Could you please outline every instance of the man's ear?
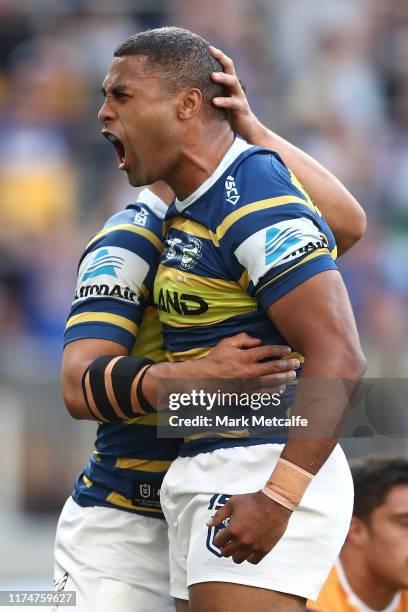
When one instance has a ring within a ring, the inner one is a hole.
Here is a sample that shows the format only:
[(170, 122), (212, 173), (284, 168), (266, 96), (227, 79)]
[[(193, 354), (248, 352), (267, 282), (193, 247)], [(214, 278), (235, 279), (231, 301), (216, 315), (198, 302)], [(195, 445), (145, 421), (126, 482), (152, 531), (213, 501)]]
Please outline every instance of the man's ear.
[(203, 101), (202, 92), (198, 89), (194, 88), (192, 89), (186, 90), (181, 93), (177, 105), (177, 115), (180, 120), (187, 120), (192, 118), (200, 109), (202, 105), (202, 99)]
[(353, 516), (351, 522), (349, 530), (347, 537), (347, 543), (351, 544), (357, 548), (362, 548), (365, 544), (367, 540), (369, 533), (368, 527), (364, 521), (357, 517)]

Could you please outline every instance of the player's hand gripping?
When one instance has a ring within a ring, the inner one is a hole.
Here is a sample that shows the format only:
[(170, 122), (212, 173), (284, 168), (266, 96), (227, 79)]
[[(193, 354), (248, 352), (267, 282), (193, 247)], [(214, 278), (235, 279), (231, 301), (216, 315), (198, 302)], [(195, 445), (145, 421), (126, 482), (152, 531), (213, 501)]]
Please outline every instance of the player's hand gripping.
[(266, 556), (282, 537), (285, 531), (292, 512), (258, 491), (253, 493), (232, 496), (228, 502), (221, 508), (217, 512), (207, 524), (210, 528), (228, 520), (227, 526), (219, 531), (214, 539), (214, 544), (221, 550), (223, 557), (231, 557), (235, 563), (239, 564), (246, 560), (253, 564), (257, 564)]
[(290, 347), (283, 345), (261, 345), (261, 340), (252, 337), (244, 332), (220, 341), (205, 358), (201, 359), (196, 362), (200, 369), (199, 378), (259, 378), (266, 379), (273, 385), (282, 385), (296, 377), (295, 370), (300, 367), (299, 359), (287, 358), (291, 351)]
[(226, 109), (228, 113), (228, 118), (233, 130), (238, 133), (250, 142), (254, 142), (254, 137), (258, 130), (259, 122), (249, 105), (247, 98), (236, 73), (233, 61), (220, 50), (211, 46), (209, 48), (211, 54), (222, 66), (224, 72), (216, 72), (212, 73), (212, 77), (213, 81), (224, 86), (230, 94), (226, 97), (215, 97), (212, 101), (215, 106)]

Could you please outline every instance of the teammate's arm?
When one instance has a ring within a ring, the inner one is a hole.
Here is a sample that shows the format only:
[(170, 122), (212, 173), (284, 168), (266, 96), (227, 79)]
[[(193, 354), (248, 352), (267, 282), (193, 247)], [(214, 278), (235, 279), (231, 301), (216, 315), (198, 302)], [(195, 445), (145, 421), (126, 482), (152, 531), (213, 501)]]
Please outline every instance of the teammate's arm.
[[(294, 371), (300, 365), (297, 359), (284, 359), (291, 352), (288, 346), (262, 346), (259, 340), (252, 338), (245, 332), (223, 340), (207, 356), (201, 359), (175, 363), (165, 362), (152, 365), (147, 372), (143, 386), (143, 392), (150, 404), (154, 404), (158, 379), (167, 378), (172, 379), (241, 378), (268, 378), (277, 386), (282, 385), (293, 377)], [(84, 374), (94, 361), (102, 356), (129, 356), (129, 351), (122, 345), (112, 341), (92, 339), (82, 339), (70, 343), (65, 347), (62, 366), (62, 390), (64, 401), (71, 416), (77, 419), (97, 420), (88, 407), (82, 384)], [(259, 363), (265, 359), (270, 359), (263, 363)], [(135, 413), (135, 417), (141, 414)]]
[(292, 169), (298, 179), (314, 202), (319, 208), (325, 217), (335, 236), (339, 255), (345, 252), (364, 235), (366, 227), (366, 217), (364, 211), (357, 201), (340, 181), (322, 165), (309, 155), (267, 128), (256, 118), (249, 105), (248, 101), (235, 72), (233, 61), (218, 49), (210, 47), (212, 54), (222, 65), (224, 73), (212, 73), (213, 80), (226, 86), (230, 94), (230, 97), (214, 98), (213, 103), (217, 106), (228, 109), (230, 122), (234, 130), (252, 143), (275, 151), (280, 155), (287, 166)]
[[(292, 412), (307, 419), (309, 424), (304, 435), (299, 435), (299, 430), (291, 433), (282, 453), (281, 458), (313, 475), (317, 473), (332, 451), (338, 440), (338, 427), (347, 408), (347, 395), (341, 382), (343, 378), (351, 382), (349, 391), (362, 375), (365, 368), (365, 359), (361, 349), (350, 303), (340, 274), (334, 270), (327, 270), (309, 279), (282, 297), (268, 308), (268, 315), (294, 348), (305, 356), (305, 365), (300, 379), (312, 379), (310, 385), (302, 390), (301, 381)], [(220, 530), (213, 543), (221, 549), (224, 556), (233, 558), (238, 564), (246, 560), (257, 564), (276, 544), (285, 532), (291, 514), (290, 510), (258, 491), (250, 494), (234, 496), (213, 518), (210, 525), (220, 524), (226, 517), (231, 517), (228, 527)]]

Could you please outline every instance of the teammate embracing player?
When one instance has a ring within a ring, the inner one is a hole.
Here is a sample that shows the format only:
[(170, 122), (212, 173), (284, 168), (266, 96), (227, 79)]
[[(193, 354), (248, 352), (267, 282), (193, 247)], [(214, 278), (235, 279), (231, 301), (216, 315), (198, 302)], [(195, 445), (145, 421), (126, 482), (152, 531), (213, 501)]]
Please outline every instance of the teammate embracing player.
[[(92, 460), (75, 485), (74, 501), (63, 511), (57, 535), (56, 558), (60, 576), (64, 571), (79, 590), (84, 610), (171, 610), (166, 588), (165, 540), (158, 499), (161, 478), (178, 450), (174, 442), (156, 440), (152, 407), (155, 383), (158, 377), (248, 376), (250, 364), (250, 376), (275, 375), (278, 369), (292, 370), (297, 361), (260, 363), (265, 356), (284, 354), (241, 335), (210, 352), (199, 363), (162, 363), (149, 368), (150, 361), (127, 356), (131, 354), (159, 359), (160, 338), (149, 298), (161, 246), (160, 225), (165, 209), (158, 196), (171, 199), (159, 184), (152, 192), (143, 192), (141, 202), (118, 214), (89, 244), (80, 267), (76, 297), (68, 324), (63, 373), (64, 397), (71, 412), (76, 418), (94, 418), (102, 422)], [(177, 236), (208, 240), (205, 225), (190, 218), (189, 204), (185, 196), (201, 187), (202, 195), (212, 186), (208, 178), (217, 167), (215, 180), (226, 173), (238, 155), (241, 160), (261, 152), (238, 141), (231, 147), (233, 136), (224, 114), (211, 107), (211, 98), (222, 90), (209, 84), (205, 93), (190, 80), (198, 77), (180, 69), (182, 56), (192, 43), (199, 79), (219, 69), (198, 37), (182, 30), (165, 29), (147, 34), (147, 45), (132, 50), (118, 53), (105, 83), (106, 101), (100, 113), (107, 137), (116, 145), (121, 167), (127, 171), (131, 184), (142, 185), (164, 177), (184, 200), (185, 215), (169, 214), (183, 224)], [(264, 565), (272, 554), (255, 568), (245, 563), (240, 573), (239, 566), (211, 553), (206, 547), (208, 504), (214, 493), (227, 495), (254, 490), (283, 448), (275, 444), (256, 444), (248, 439), (229, 444), (222, 440), (196, 443), (196, 451), (214, 451), (200, 457), (208, 459), (208, 476), (197, 470), (197, 459), (177, 460), (166, 485), (166, 509), (170, 522), (173, 596), (187, 600), (189, 585), (192, 610), (259, 609), (262, 604), (292, 611), (303, 605), (303, 598), (315, 594), (319, 579), (331, 558), (318, 560), (319, 570), (308, 586), (294, 584), (296, 549), (291, 535), (288, 551), (290, 558), (281, 563), (280, 573), (289, 571), (285, 585)], [(242, 285), (237, 282), (245, 272), (234, 260), (227, 272), (228, 295), (223, 295), (222, 282), (204, 272), (202, 284), (212, 283), (214, 300), (220, 295), (222, 321), (211, 320), (214, 304), (210, 304), (210, 318), (201, 329), (200, 343), (190, 321), (164, 320), (166, 348), (182, 360), (192, 347), (198, 359), (222, 337), (246, 328), (269, 345), (284, 339), (258, 309), (251, 291), (256, 288), (250, 268)], [(257, 124), (254, 132), (260, 137), (259, 144), (273, 143), (284, 158), (292, 156), (291, 164), (318, 204), (324, 209), (345, 250), (357, 238), (364, 221), (358, 206), (341, 184), (309, 158)], [(332, 234), (299, 184), (268, 152), (270, 178), (267, 197), (286, 198), (281, 206), (297, 204), (302, 215), (282, 210), (284, 220), (303, 219), (306, 206), (310, 219), (334, 246)], [(357, 362), (362, 366), (349, 313), (336, 283), (328, 288), (339, 302), (338, 313), (350, 351), (339, 341), (339, 350), (348, 372), (356, 375)], [(268, 530), (282, 515), (282, 505), (258, 495), (253, 506)], [(303, 512), (314, 516), (296, 535), (303, 550), (319, 519), (326, 526), (332, 517), (311, 504)], [(319, 468), (327, 449), (317, 454), (312, 447), (307, 457), (287, 458), (304, 472)], [(221, 103), (241, 102), (233, 117), (244, 122), (245, 135), (251, 139), (245, 97), (238, 95)], [(177, 88), (166, 70), (166, 55), (177, 46)], [(221, 466), (229, 476), (228, 485), (214, 461), (224, 464), (225, 458), (243, 481), (231, 482), (231, 467)], [(172, 290), (172, 269), (165, 250), (157, 282), (161, 283), (167, 269)], [(337, 525), (338, 534), (329, 537), (330, 555), (345, 534)], [(244, 218), (245, 192), (239, 185), (242, 202), (236, 202), (237, 219)], [(319, 263), (309, 277), (302, 266), (302, 283), (327, 269)], [(284, 195), (275, 195), (275, 172), (284, 186)], [(341, 457), (337, 469), (339, 480), (348, 483)], [(186, 467), (186, 491), (180, 484), (180, 462)], [(335, 268), (323, 252), (308, 261), (323, 258), (328, 270)], [(246, 463), (252, 464), (252, 483), (244, 478)], [(325, 353), (315, 350), (315, 359), (327, 366)], [(284, 316), (299, 328), (290, 306)], [(230, 217), (216, 250), (233, 224)], [(180, 344), (175, 348), (174, 326), (178, 329)], [(278, 313), (279, 326), (285, 327), (282, 314)], [(294, 347), (303, 346), (294, 333)], [(308, 228), (314, 239), (317, 232), (309, 223)], [(210, 204), (209, 210), (216, 214), (222, 212)], [(221, 251), (213, 251), (217, 264)], [(194, 277), (188, 289), (195, 292)], [(299, 285), (292, 281), (291, 294)], [(205, 251), (199, 260), (208, 262)], [(154, 48), (161, 58), (150, 55)], [(279, 590), (301, 597), (283, 595)], [(319, 323), (327, 331), (324, 318)], [(234, 508), (236, 498), (226, 508)], [(290, 512), (284, 509), (286, 523)]]

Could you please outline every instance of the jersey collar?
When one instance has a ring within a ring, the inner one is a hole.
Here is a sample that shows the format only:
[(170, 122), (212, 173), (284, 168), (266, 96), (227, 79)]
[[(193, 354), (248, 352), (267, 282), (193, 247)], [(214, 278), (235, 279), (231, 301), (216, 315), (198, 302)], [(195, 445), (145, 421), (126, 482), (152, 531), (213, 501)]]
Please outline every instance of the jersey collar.
[(253, 147), (241, 138), (236, 137), (233, 143), (213, 173), (189, 196), (185, 199), (181, 201), (176, 198), (174, 202), (177, 211), (182, 212), (199, 198), (207, 191), (211, 188), (233, 162), (245, 151)]
[[(347, 579), (342, 565), (339, 559), (338, 559), (335, 564), (339, 579), (340, 583), (347, 595), (349, 601), (351, 605), (355, 606), (359, 612), (377, 612), (366, 605), (352, 590), (349, 584)], [(380, 612), (395, 612), (400, 602), (401, 594), (397, 593), (389, 605)]]
[(160, 219), (164, 219), (168, 209), (168, 206), (155, 194), (147, 188), (144, 188), (140, 193), (137, 198), (137, 202), (145, 205), (155, 213)]

